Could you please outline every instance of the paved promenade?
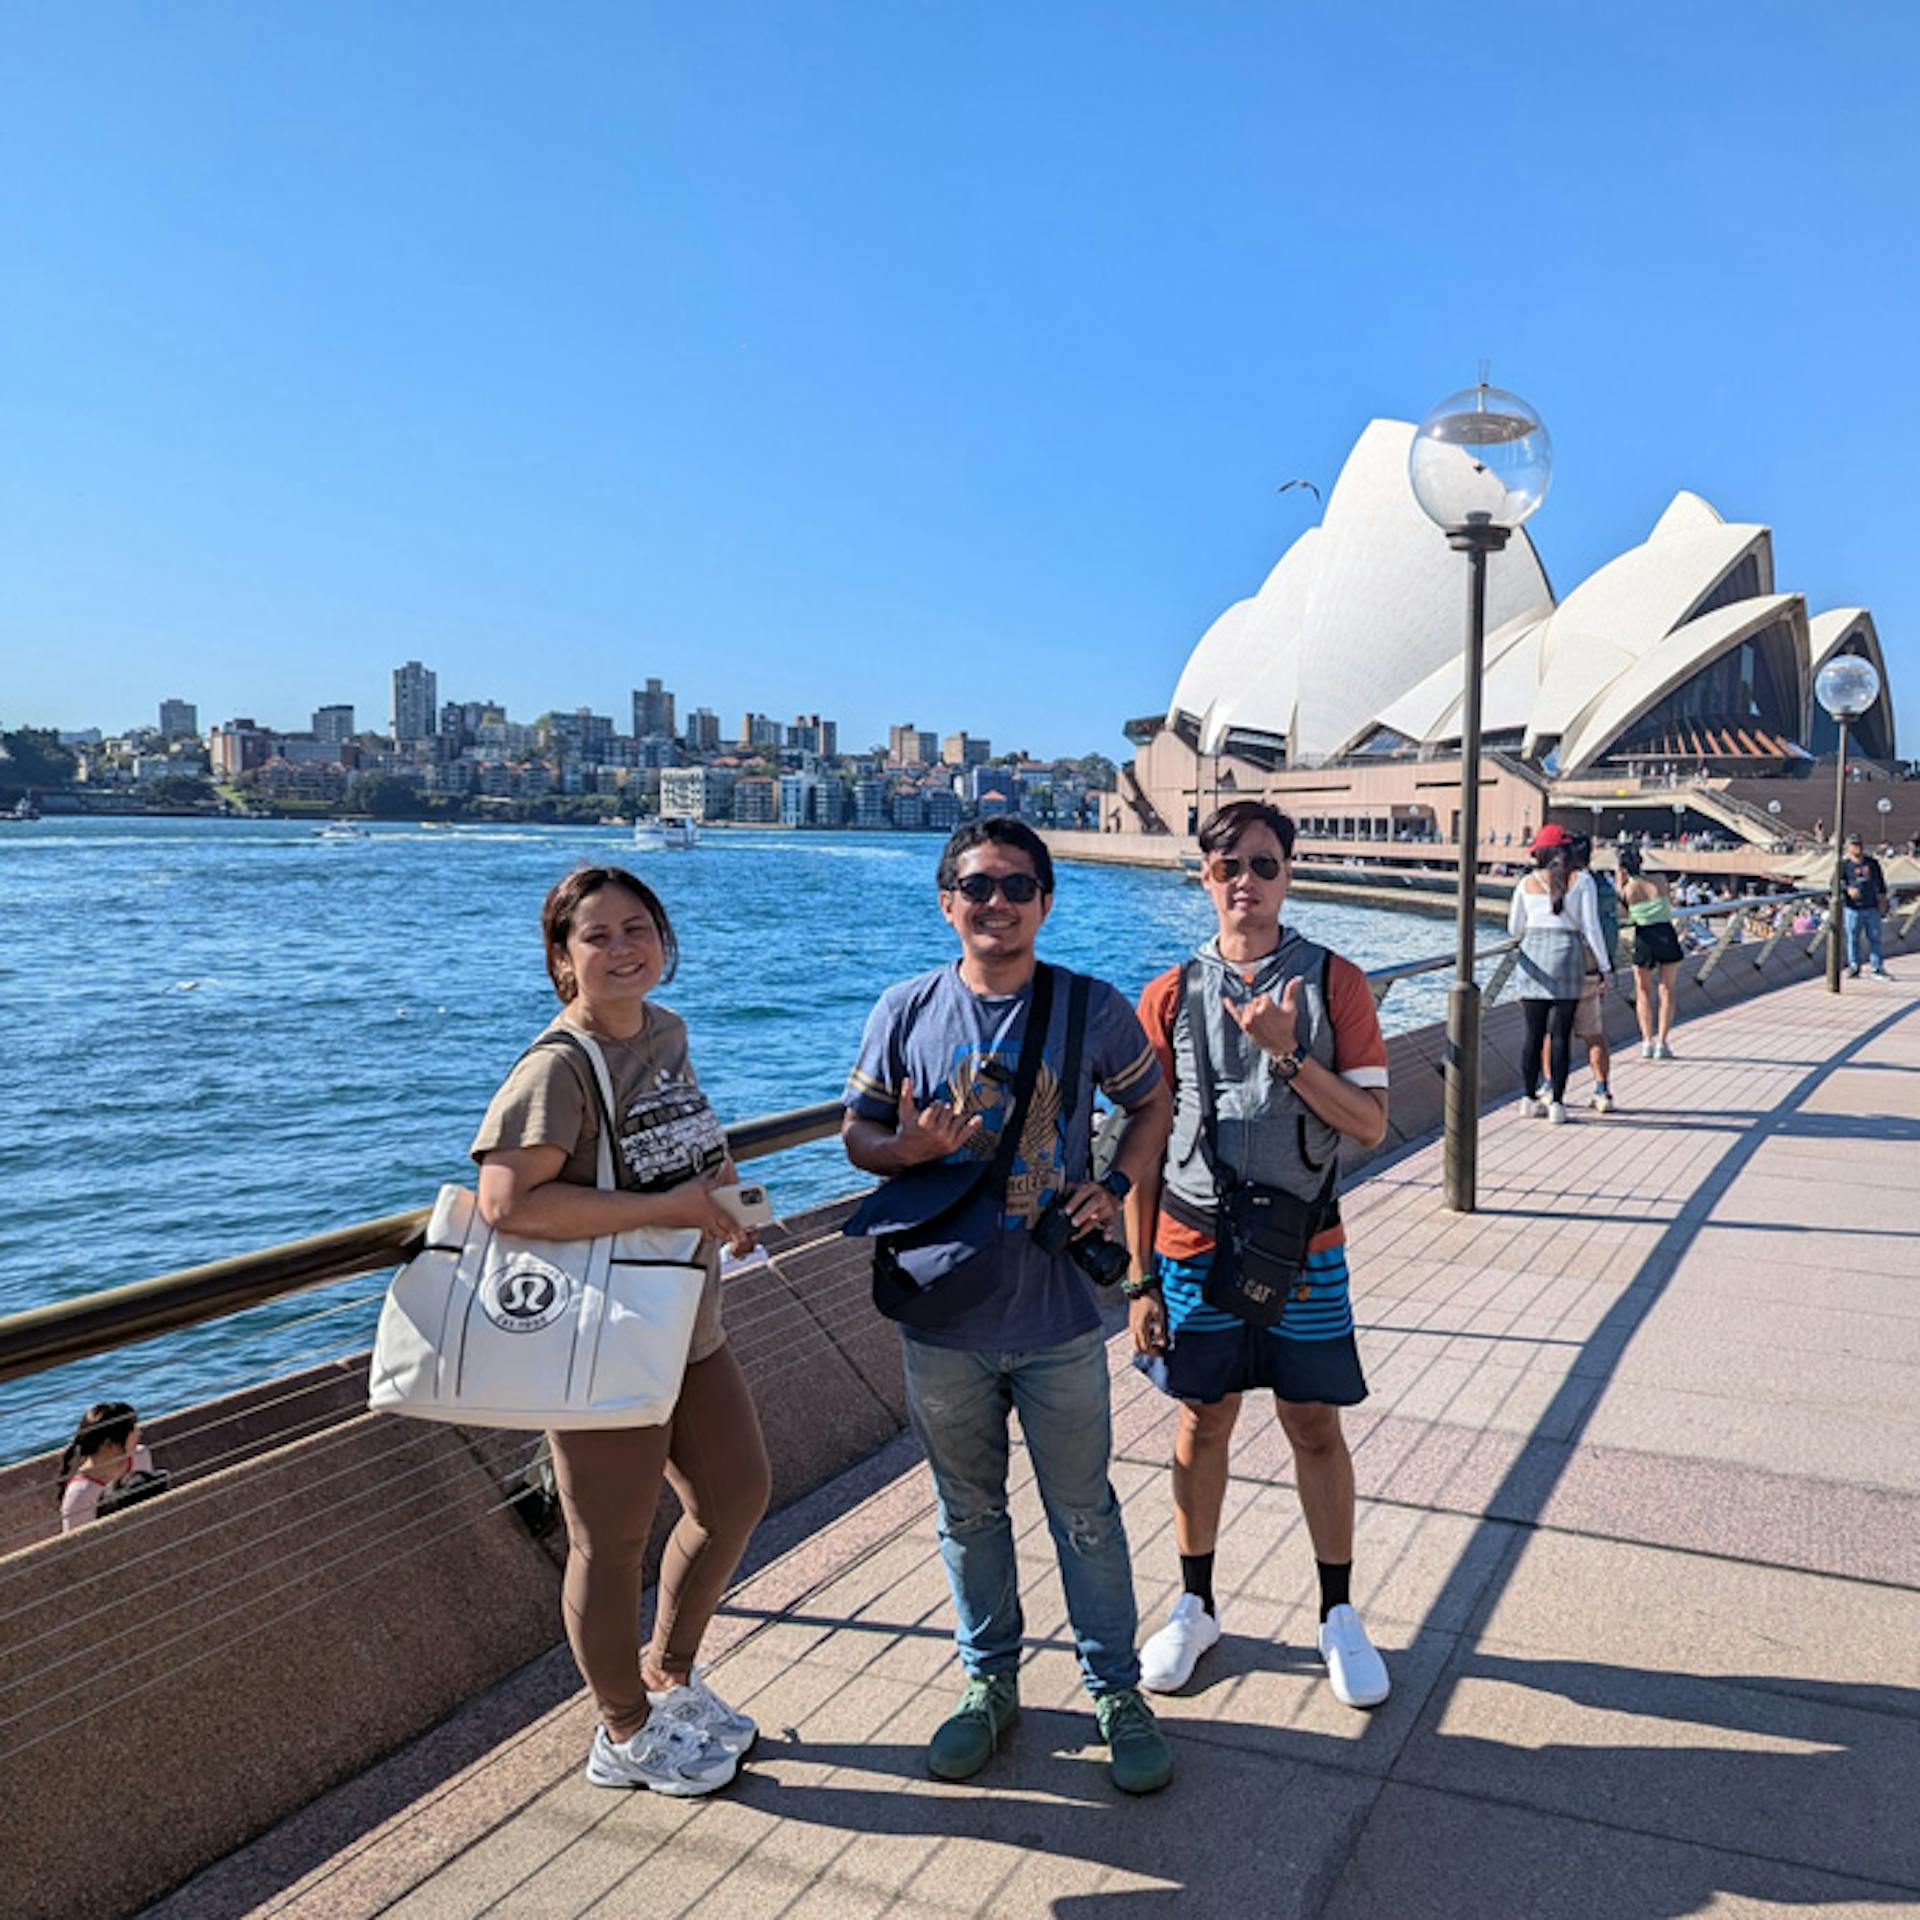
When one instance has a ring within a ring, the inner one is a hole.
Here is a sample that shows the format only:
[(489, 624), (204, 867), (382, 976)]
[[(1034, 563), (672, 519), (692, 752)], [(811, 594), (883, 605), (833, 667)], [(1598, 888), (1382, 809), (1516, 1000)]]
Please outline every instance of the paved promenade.
[[(925, 1777), (922, 1744), (957, 1692), (927, 1480), (905, 1443), (784, 1518), (774, 1554), (729, 1599), (716, 1684), (761, 1719), (763, 1742), (735, 1790), (699, 1804), (603, 1793), (578, 1778), (590, 1717), (557, 1653), (384, 1769), (389, 1801), (414, 1765), (423, 1785), (412, 1803), (313, 1866), (315, 1822), (354, 1830), (354, 1789), (207, 1873), (153, 1915), (407, 1916), (994, 1916), (1327, 1916), (1329, 1920), (1640, 1920), (1690, 1914), (1920, 1915), (1920, 986), (1864, 982), (1836, 1000), (1816, 984), (1786, 989), (1680, 1027), (1674, 1064), (1618, 1063), (1619, 1114), (1554, 1130), (1506, 1108), (1486, 1121), (1482, 1213), (1462, 1221), (1440, 1209), (1437, 1146), (1375, 1172), (1347, 1204), (1371, 1400), (1349, 1421), (1362, 1497), (1355, 1592), (1395, 1677), (1392, 1701), (1369, 1717), (1337, 1706), (1313, 1657), (1313, 1565), (1269, 1408), (1243, 1416), (1219, 1566), (1225, 1636), (1186, 1695), (1163, 1704), (1179, 1771), (1168, 1793), (1132, 1802), (1112, 1791), (1083, 1706), (1044, 1526), (1024, 1473), (1018, 1498), (1031, 1644), (1018, 1732), (978, 1782), (946, 1787)], [(1145, 1621), (1155, 1625), (1179, 1587), (1168, 1521), (1166, 1410), (1114, 1343), (1119, 1461)], [(465, 1742), (473, 1761), (448, 1779), (444, 1754)]]

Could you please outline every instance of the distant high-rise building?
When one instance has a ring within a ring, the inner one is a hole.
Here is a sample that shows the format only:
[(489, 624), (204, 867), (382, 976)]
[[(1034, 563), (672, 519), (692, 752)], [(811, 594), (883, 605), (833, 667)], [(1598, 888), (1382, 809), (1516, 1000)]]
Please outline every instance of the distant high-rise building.
[(717, 752), (720, 745), (720, 722), (716, 713), (703, 707), (696, 709), (688, 716), (684, 743), (690, 752)]
[(947, 765), (964, 768), (983, 765), (991, 758), (991, 744), (987, 739), (973, 737), (962, 730), (945, 736), (941, 757)]
[(781, 724), (778, 720), (770, 716), (749, 711), (743, 715), (740, 740), (747, 748), (778, 752), (782, 745), (783, 734)]
[(663, 687), (661, 680), (656, 677), (647, 679), (643, 688), (633, 691), (633, 732), (636, 738), (644, 739), (653, 736), (673, 737), (676, 733), (675, 718), (675, 696)]
[(438, 732), (437, 675), (417, 661), (409, 661), (392, 672), (392, 734), (397, 741), (418, 740), (434, 736)]
[(837, 723), (823, 719), (817, 714), (796, 716), (795, 722), (787, 728), (786, 748), (791, 751), (810, 752), (825, 758), (837, 757)]
[(339, 743), (352, 739), (355, 732), (355, 707), (351, 704), (332, 704), (315, 709), (312, 716), (312, 733), (321, 741)]
[(910, 722), (889, 726), (887, 757), (889, 764), (901, 766), (918, 764), (919, 730)]
[(865, 778), (855, 781), (853, 789), (853, 825), (861, 829), (890, 828), (892, 821), (889, 806), (889, 782), (882, 778)]
[(159, 707), (159, 732), (164, 740), (197, 737), (199, 732), (197, 721), (197, 708), (195, 704), (180, 699), (163, 699)]

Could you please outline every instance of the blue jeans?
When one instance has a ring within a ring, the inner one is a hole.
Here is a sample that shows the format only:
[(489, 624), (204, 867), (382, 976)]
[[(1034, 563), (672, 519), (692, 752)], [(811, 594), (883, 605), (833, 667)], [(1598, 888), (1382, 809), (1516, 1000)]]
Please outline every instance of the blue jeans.
[(1870, 955), (1870, 964), (1876, 972), (1883, 969), (1881, 917), (1876, 907), (1858, 908), (1847, 906), (1845, 910), (1845, 928), (1849, 963), (1856, 968), (1867, 963), (1866, 956)]
[(1007, 1493), (1010, 1411), (1017, 1411), (1053, 1539), (1085, 1684), (1094, 1696), (1136, 1688), (1140, 1670), (1135, 1648), (1137, 1620), (1129, 1553), (1118, 1501), (1108, 1478), (1111, 1444), (1109, 1379), (1104, 1335), (1097, 1329), (1053, 1348), (1021, 1353), (972, 1352), (940, 1348), (902, 1338), (909, 1420), (928, 1457), (938, 1498), (939, 1535), (957, 1616), (956, 1643), (969, 1676), (1017, 1673), (1024, 1627)]

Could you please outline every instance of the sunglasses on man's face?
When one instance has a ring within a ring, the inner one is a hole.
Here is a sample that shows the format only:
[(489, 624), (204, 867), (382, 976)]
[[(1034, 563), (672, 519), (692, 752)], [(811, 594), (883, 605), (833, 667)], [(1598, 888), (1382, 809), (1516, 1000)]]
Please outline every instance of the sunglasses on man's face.
[(957, 878), (954, 889), (972, 904), (986, 905), (998, 889), (1009, 903), (1018, 906), (1030, 904), (1041, 891), (1039, 879), (1031, 874), (1014, 873), (1002, 876), (972, 874)]
[(1243, 860), (1239, 855), (1217, 854), (1210, 857), (1208, 869), (1209, 877), (1217, 883), (1229, 882), (1239, 877), (1243, 870), (1249, 870), (1260, 880), (1270, 882), (1278, 878), (1281, 871), (1281, 861), (1273, 856), (1262, 854), (1253, 855)]

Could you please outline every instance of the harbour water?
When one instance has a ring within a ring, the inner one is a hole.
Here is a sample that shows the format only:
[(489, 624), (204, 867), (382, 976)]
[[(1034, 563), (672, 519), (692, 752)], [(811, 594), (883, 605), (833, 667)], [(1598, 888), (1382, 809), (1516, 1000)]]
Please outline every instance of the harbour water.
[[(15, 1119), (0, 1138), (0, 1312), (12, 1312), (428, 1202), (443, 1181), (470, 1178), (465, 1146), (504, 1069), (554, 1010), (536, 929), (545, 888), (580, 861), (636, 863), (624, 828), (371, 825), (364, 837), (321, 841), (309, 825), (286, 822), (50, 818), (0, 836), (0, 1031)], [(712, 831), (694, 852), (638, 856), (680, 934), (681, 974), (658, 996), (688, 1019), (695, 1067), (723, 1116), (732, 1121), (838, 1096), (869, 1005), (885, 983), (952, 957), (933, 891), (937, 836)], [(373, 1275), (0, 1389), (0, 1461), (63, 1442), (86, 1401), (125, 1397), (150, 1414), (365, 1344), (382, 1282)], [(1064, 865), (1042, 952), (1110, 979), (1130, 994), (1205, 935), (1211, 923), (1201, 891), (1172, 872)], [(1370, 967), (1446, 951), (1451, 925), (1431, 914), (1303, 900), (1289, 919)], [(785, 1213), (828, 1198), (853, 1184), (831, 1141), (755, 1164)], [(1390, 1031), (1441, 1017), (1444, 977), (1398, 987), (1382, 1012)]]

